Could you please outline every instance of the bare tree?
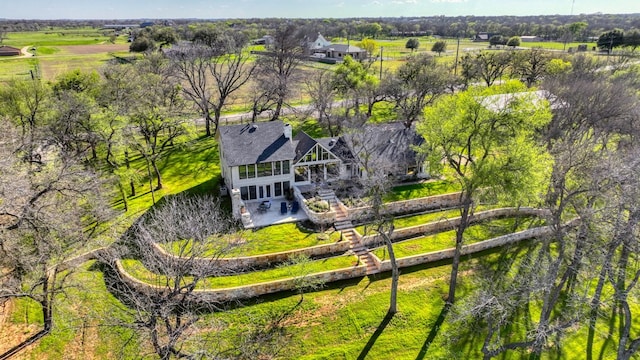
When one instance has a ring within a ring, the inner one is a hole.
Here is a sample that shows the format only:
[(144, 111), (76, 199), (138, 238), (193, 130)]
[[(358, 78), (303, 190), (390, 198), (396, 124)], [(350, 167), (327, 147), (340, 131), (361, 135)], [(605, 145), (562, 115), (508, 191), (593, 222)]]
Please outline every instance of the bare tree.
[[(388, 175), (396, 171), (398, 164), (393, 164), (377, 140), (375, 132), (371, 129), (364, 128), (350, 129), (344, 136), (347, 140), (348, 145), (353, 153), (354, 166), (362, 170), (362, 174), (356, 187), (350, 187), (349, 191), (350, 195), (358, 197), (372, 209), (361, 221), (371, 222), (370, 226), (381, 239), (389, 254), (392, 270), (392, 281), (390, 293), (390, 301), (388, 311), (388, 316), (393, 316), (397, 311), (397, 295), (400, 272), (396, 260), (391, 238), (394, 228), (392, 216), (383, 214), (382, 210), (384, 197), (393, 185), (393, 177)], [(403, 144), (399, 146), (409, 146), (409, 144)]]
[(470, 54), (465, 55), (461, 60), (462, 74), (467, 83), (474, 80), (483, 80), (487, 87), (492, 85), (503, 76), (510, 65), (511, 61), (511, 54), (508, 52), (488, 52), (484, 51), (474, 55)]
[[(148, 167), (153, 167), (157, 180), (157, 189), (162, 189), (162, 177), (157, 163), (164, 150), (174, 143), (178, 138), (188, 135), (189, 129), (183, 117), (184, 107), (184, 102), (180, 95), (180, 86), (171, 79), (166, 73), (166, 63), (156, 64), (147, 60), (136, 67), (135, 75), (136, 87), (132, 88), (131, 97), (133, 103), (129, 109), (129, 116), (132, 126), (126, 128), (130, 133), (131, 147), (137, 151), (147, 162)], [(154, 71), (149, 71), (148, 67), (153, 67)], [(149, 171), (149, 181), (151, 181), (151, 175)]]
[(332, 73), (327, 70), (317, 70), (305, 79), (306, 94), (311, 98), (311, 107), (317, 115), (319, 123), (329, 131), (330, 136), (337, 136), (341, 131), (341, 123), (338, 117), (333, 113), (334, 105), (336, 101), (337, 94), (333, 86), (332, 79)]
[[(40, 306), (44, 328), (4, 354), (0, 358), (7, 358), (49, 333), (53, 326), (55, 305), (65, 290), (66, 279), (71, 272), (64, 262), (77, 253), (95, 233), (97, 226), (107, 218), (106, 206), (101, 196), (101, 184), (97, 176), (87, 169), (75, 158), (68, 155), (55, 146), (47, 146), (45, 141), (23, 147), (18, 132), (6, 121), (0, 123), (0, 158), (3, 174), (0, 178), (0, 270), (0, 302), (10, 299), (26, 298), (34, 301)], [(47, 133), (34, 136), (40, 138)], [(23, 150), (31, 149), (32, 153)], [(37, 128), (31, 131), (42, 130)]]
[(431, 104), (441, 95), (447, 90), (450, 77), (447, 68), (438, 64), (432, 56), (425, 54), (410, 57), (407, 62), (400, 67), (392, 78), (387, 83), (385, 88), (394, 104), (398, 114), (398, 119), (404, 122), (408, 129), (413, 123), (421, 118), (425, 107)]
[(195, 44), (187, 47), (183, 47), (170, 51), (169, 55), (174, 73), (184, 85), (182, 88), (183, 93), (187, 99), (194, 103), (205, 121), (206, 135), (211, 137), (211, 124), (213, 120), (211, 117), (212, 107), (212, 91), (213, 85), (208, 78), (212, 59), (214, 56), (214, 52), (213, 48), (198, 44)]
[[(225, 255), (236, 245), (217, 235), (229, 232), (235, 225), (220, 208), (219, 200), (209, 196), (193, 196), (180, 195), (170, 197), (135, 225), (126, 240), (129, 246), (135, 249), (132, 255), (137, 257), (151, 271), (156, 274), (155, 290), (141, 291), (128, 287), (125, 282), (118, 280), (118, 271), (114, 268), (110, 272), (115, 278), (110, 286), (115, 293), (128, 307), (132, 321), (120, 325), (132, 328), (145, 337), (156, 353), (162, 359), (177, 358), (211, 358), (217, 356), (215, 347), (199, 344), (198, 323), (202, 312), (220, 310), (220, 303), (201, 302), (194, 291), (204, 283), (206, 277), (230, 275), (231, 271), (216, 265), (215, 260)], [(153, 249), (153, 243), (168, 245), (181, 240), (180, 246), (174, 247), (173, 257), (164, 255)]]
[(304, 33), (293, 24), (287, 24), (277, 28), (273, 36), (273, 43), (267, 46), (268, 53), (258, 58), (256, 71), (258, 96), (254, 98), (254, 117), (257, 110), (264, 111), (266, 109), (273, 110), (271, 121), (279, 118), (288, 98), (291, 94), (294, 86), (298, 80), (299, 66), (306, 54), (307, 48), (307, 38)]
[(211, 102), (214, 113), (214, 136), (217, 132), (221, 114), (223, 108), (227, 103), (230, 96), (243, 86), (251, 79), (256, 65), (250, 61), (250, 55), (245, 52), (241, 46), (233, 41), (229, 45), (226, 53), (216, 58), (211, 62), (209, 67), (210, 73), (215, 81), (215, 85)]
[(548, 64), (552, 58), (550, 54), (540, 49), (533, 49), (529, 50), (518, 52), (513, 55), (512, 64), (512, 72), (526, 83), (529, 88), (539, 82), (546, 73)]

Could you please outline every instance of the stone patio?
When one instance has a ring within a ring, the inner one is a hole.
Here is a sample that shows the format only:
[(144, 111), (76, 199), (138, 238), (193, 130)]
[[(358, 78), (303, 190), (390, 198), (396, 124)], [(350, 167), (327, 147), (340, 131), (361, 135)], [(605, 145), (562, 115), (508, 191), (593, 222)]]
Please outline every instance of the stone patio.
[(296, 214), (291, 214), (290, 210), (285, 214), (280, 214), (281, 202), (288, 202), (283, 198), (271, 200), (271, 208), (264, 212), (258, 211), (258, 207), (262, 201), (246, 201), (245, 205), (250, 213), (253, 226), (247, 228), (258, 228), (278, 224), (308, 220), (308, 216), (301, 207)]

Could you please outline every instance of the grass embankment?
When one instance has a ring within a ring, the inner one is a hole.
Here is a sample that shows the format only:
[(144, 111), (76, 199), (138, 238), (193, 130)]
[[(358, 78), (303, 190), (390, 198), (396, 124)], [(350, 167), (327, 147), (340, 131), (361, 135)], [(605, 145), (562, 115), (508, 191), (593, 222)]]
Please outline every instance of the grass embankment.
[[(417, 267), (403, 270), (399, 282), (398, 305), (399, 312), (389, 321), (384, 321), (389, 301), (390, 279), (385, 275), (366, 277), (334, 285), (323, 291), (306, 294), (303, 306), (294, 308), (299, 298), (291, 297), (282, 299), (270, 298), (252, 302), (247, 307), (205, 317), (226, 322), (231, 326), (218, 335), (227, 338), (235, 337), (249, 323), (259, 318), (268, 318), (276, 314), (294, 310), (285, 323), (285, 331), (290, 338), (288, 346), (280, 354), (281, 359), (353, 359), (360, 358), (373, 359), (482, 359), (481, 349), (485, 334), (456, 321), (453, 313), (443, 314), (444, 300), (446, 296), (450, 269), (448, 265), (434, 268)], [(480, 288), (478, 266), (496, 268), (535, 249), (535, 244), (524, 244), (462, 263), (458, 283), (457, 295), (461, 301)], [(581, 329), (562, 339), (562, 346), (550, 348), (541, 356), (544, 360), (583, 358), (586, 331)], [(513, 340), (524, 339), (527, 331), (526, 324), (532, 324), (526, 320), (517, 322), (509, 329)], [(597, 326), (596, 349), (601, 349), (608, 330), (604, 318)], [(499, 359), (529, 359), (531, 354), (524, 352), (508, 351)], [(522, 315), (522, 319), (535, 320), (540, 308), (533, 304)], [(603, 352), (603, 359), (615, 359), (615, 350), (610, 342)]]
[[(465, 232), (464, 243), (466, 245), (486, 240), (533, 227), (542, 226), (542, 220), (526, 217), (528, 218), (511, 218), (492, 220), (469, 226)], [(399, 258), (427, 253), (451, 248), (455, 247), (455, 240), (456, 234), (455, 230), (453, 230), (425, 236), (394, 243), (394, 248), (395, 256)], [(372, 252), (382, 260), (387, 260), (388, 256), (386, 247), (379, 247)]]
[[(353, 255), (344, 255), (318, 260), (314, 260), (304, 264), (288, 265), (270, 269), (235, 275), (216, 277), (208, 277), (198, 282), (197, 289), (213, 289), (228, 288), (261, 283), (285, 279), (297, 276), (352, 267), (359, 265), (357, 257)], [(163, 275), (153, 273), (144, 267), (140, 261), (130, 259), (122, 260), (123, 267), (130, 275), (151, 285), (162, 286), (173, 286), (172, 280)], [(192, 277), (186, 277), (184, 281), (191, 281)]]
[[(436, 221), (455, 218), (460, 216), (460, 209), (449, 209), (451, 210), (436, 211), (415, 215), (399, 217), (394, 218), (393, 222), (395, 229), (398, 229), (421, 225)], [(375, 230), (366, 224), (356, 227), (356, 230), (362, 235), (370, 235)], [(494, 208), (496, 206), (483, 205), (479, 206), (476, 206), (474, 211), (476, 213)]]
[[(64, 297), (58, 297), (53, 313), (54, 325), (51, 333), (32, 346), (17, 355), (17, 359), (136, 359), (145, 353), (135, 331), (121, 325), (131, 321), (129, 310), (107, 290), (101, 270), (93, 260), (83, 265), (68, 277)], [(18, 343), (42, 329), (42, 318), (40, 305), (31, 300), (23, 298), (12, 301), (13, 310), (9, 319), (0, 329), (0, 351)]]
[(419, 198), (456, 192), (461, 189), (458, 183), (447, 180), (435, 180), (433, 181), (428, 181), (412, 184), (397, 186), (387, 193), (383, 200), (386, 202), (392, 202)]
[[(233, 249), (224, 257), (244, 256), (248, 256), (274, 253), (310, 247), (320, 245), (334, 243), (340, 240), (340, 233), (335, 231), (324, 233), (317, 233), (301, 228), (296, 223), (288, 223), (286, 224), (274, 225), (266, 227), (253, 231), (241, 231), (237, 233), (222, 236), (220, 240), (222, 242), (242, 243), (243, 245)], [(162, 245), (166, 250), (176, 255), (181, 254), (184, 256), (190, 256), (190, 248), (188, 240), (184, 240)], [(218, 251), (212, 248), (199, 255), (204, 257), (217, 255)]]

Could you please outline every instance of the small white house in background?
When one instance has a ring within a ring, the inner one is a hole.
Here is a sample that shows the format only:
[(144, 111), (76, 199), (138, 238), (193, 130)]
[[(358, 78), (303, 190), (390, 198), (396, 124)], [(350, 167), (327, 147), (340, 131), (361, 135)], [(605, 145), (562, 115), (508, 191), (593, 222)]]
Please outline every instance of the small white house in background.
[[(291, 126), (280, 121), (221, 126), (218, 132), (221, 171), (225, 186), (234, 194), (239, 194), (239, 198), (232, 197), (232, 202), (257, 201), (284, 198), (292, 194), (293, 187), (315, 184), (324, 184), (366, 176), (362, 171), (358, 157), (365, 148), (362, 144), (366, 140), (367, 158), (384, 159), (384, 163), (391, 164), (388, 175), (400, 180), (408, 178), (425, 178), (424, 161), (413, 149), (412, 145), (420, 145), (423, 140), (412, 128), (407, 128), (401, 123), (391, 123), (366, 126), (360, 133), (336, 137), (316, 139), (301, 131), (293, 138)], [(234, 215), (240, 217), (240, 205), (233, 204)]]
[(319, 32), (318, 35), (315, 41), (309, 43), (309, 48), (313, 54), (313, 50), (320, 49), (327, 46), (331, 45), (332, 43), (324, 38)]
[(539, 42), (543, 41), (542, 38), (541, 38), (537, 36), (520, 36), (521, 43), (522, 42)]

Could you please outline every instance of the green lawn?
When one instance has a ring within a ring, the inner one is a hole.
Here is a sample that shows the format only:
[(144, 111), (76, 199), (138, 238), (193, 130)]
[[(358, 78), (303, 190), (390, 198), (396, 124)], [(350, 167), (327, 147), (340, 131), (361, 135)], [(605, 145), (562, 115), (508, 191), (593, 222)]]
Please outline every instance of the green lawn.
[[(450, 209), (452, 210), (436, 211), (416, 215), (397, 217), (393, 219), (394, 228), (398, 229), (421, 225), (440, 220), (454, 218), (460, 216), (460, 209)], [(374, 230), (366, 225), (362, 225), (355, 228), (362, 235), (366, 235), (370, 233)], [(492, 208), (493, 206), (480, 205), (482, 206), (476, 206), (475, 211), (476, 213), (482, 211)]]
[(457, 183), (446, 180), (436, 180), (432, 181), (429, 181), (413, 184), (397, 186), (387, 193), (383, 200), (386, 202), (391, 202), (412, 199), (445, 194), (460, 191), (460, 187)]
[[(207, 278), (198, 283), (197, 289), (206, 289), (227, 288), (260, 283), (284, 279), (301, 275), (340, 269), (359, 265), (357, 257), (352, 255), (344, 255), (324, 259), (311, 261), (305, 265), (293, 265), (285, 266), (264, 270), (251, 272), (237, 275)], [(160, 286), (166, 285), (169, 280), (165, 276), (153, 273), (146, 269), (142, 263), (136, 260), (128, 259), (122, 261), (122, 265), (127, 272), (133, 276), (147, 283)], [(189, 277), (186, 281), (190, 281)]]
[[(244, 244), (234, 249), (226, 255), (229, 257), (236, 256), (248, 256), (272, 253), (298, 249), (336, 242), (340, 240), (340, 233), (335, 231), (324, 233), (311, 232), (300, 227), (295, 223), (288, 223), (265, 227), (254, 231), (249, 230), (223, 236), (222, 241), (232, 241), (235, 243), (240, 238)], [(183, 248), (185, 244), (186, 240), (182, 240), (162, 245), (165, 249), (175, 254), (179, 254), (188, 255), (189, 249), (188, 243), (187, 248)], [(217, 254), (217, 250), (213, 249), (204, 252), (201, 256), (211, 256)]]
[(85, 45), (101, 44), (109, 41), (109, 36), (113, 31), (90, 28), (84, 28), (80, 29), (57, 29), (42, 31), (16, 32), (11, 32), (7, 33), (7, 38), (3, 40), (3, 44), (18, 47), (29, 46), (33, 46), (37, 47), (42, 46)]
[[(533, 218), (503, 219), (493, 220), (470, 226), (465, 232), (465, 244), (470, 244), (508, 234), (517, 231), (527, 229), (533, 226), (541, 226), (541, 220)], [(416, 238), (409, 240), (394, 243), (394, 248), (395, 256), (399, 258), (421, 254), (455, 247), (455, 230), (452, 230), (432, 235)], [(386, 247), (381, 247), (374, 250), (374, 254), (382, 260), (388, 259), (387, 251)]]
[(36, 72), (38, 61), (32, 58), (5, 58), (0, 60), (0, 82), (6, 82), (12, 79), (31, 79), (31, 71)]

